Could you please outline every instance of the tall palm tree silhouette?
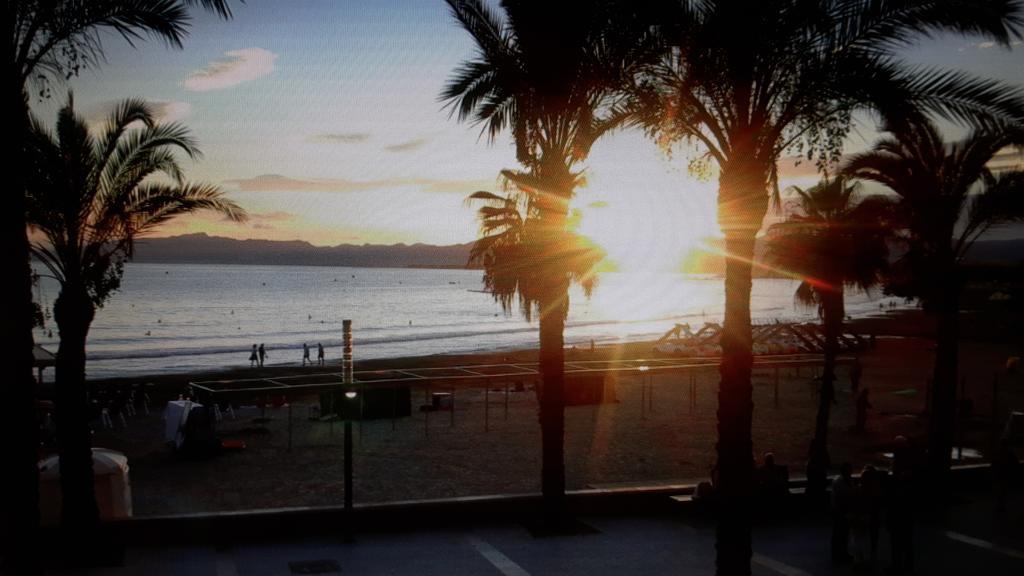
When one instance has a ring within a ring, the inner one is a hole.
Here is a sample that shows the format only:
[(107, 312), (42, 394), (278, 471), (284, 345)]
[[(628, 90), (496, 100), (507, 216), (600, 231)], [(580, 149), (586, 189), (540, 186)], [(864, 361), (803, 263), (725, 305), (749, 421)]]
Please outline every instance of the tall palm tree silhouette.
[(178, 48), (187, 32), (187, 7), (200, 5), (224, 18), (232, 17), (228, 0), (138, 0), (131, 2), (116, 0), (22, 0), (5, 3), (3, 17), (8, 37), (5, 51), (6, 111), (12, 120), (9, 129), (13, 145), (12, 170), (8, 170), (9, 190), (0, 223), (5, 248), (0, 265), (9, 275), (7, 317), (0, 325), (0, 344), (8, 353), (8, 373), (13, 383), (7, 390), (6, 399), (12, 415), (2, 420), (4, 428), (0, 435), (10, 446), (11, 472), (7, 480), (14, 485), (9, 493), (17, 496), (5, 499), (6, 513), (1, 514), (0, 536), (4, 549), (1, 562), (16, 573), (31, 574), (40, 572), (37, 552), (38, 501), (37, 443), (34, 402), (31, 274), (25, 216), (25, 197), (24, 146), (29, 134), (29, 89), (38, 89), (41, 96), (46, 96), (48, 83), (72, 77), (84, 68), (94, 66), (103, 59), (103, 32), (111, 32), (132, 43), (147, 37), (159, 38)]
[[(491, 140), (507, 129), (512, 133), (517, 159), (526, 170), (503, 173), (528, 196), (529, 213), (522, 216), (523, 231), (529, 231), (526, 252), (538, 268), (526, 285), (523, 302), (536, 306), (539, 320), (540, 343), (542, 455), (542, 488), (546, 524), (557, 525), (563, 521), (565, 480), (564, 459), (564, 323), (568, 308), (568, 290), (574, 274), (557, 260), (564, 256), (570, 202), (580, 181), (579, 164), (586, 158), (595, 140), (614, 125), (603, 120), (600, 113), (607, 103), (608, 87), (619, 82), (619, 75), (630, 73), (626, 54), (632, 45), (624, 41), (606, 41), (614, 20), (614, 3), (576, 0), (553, 11), (536, 2), (513, 0), (500, 1), (500, 15), (482, 0), (447, 0), (454, 18), (473, 38), (478, 54), (458, 67), (441, 95), (459, 119), (480, 123)], [(495, 253), (479, 248), (503, 266), (509, 262)], [(478, 247), (488, 245), (486, 237)], [(495, 297), (503, 298), (501, 289)]]
[[(61, 474), (63, 524), (78, 535), (97, 528), (99, 520), (92, 475), (91, 433), (88, 422), (88, 394), (85, 383), (86, 339), (96, 311), (120, 285), (125, 263), (132, 255), (134, 240), (175, 216), (203, 209), (215, 210), (236, 221), (244, 218), (244, 212), (212, 185), (187, 183), (174, 152), (180, 151), (195, 159), (200, 153), (187, 129), (177, 123), (157, 124), (149, 107), (138, 99), (121, 102), (110, 116), (102, 134), (93, 138), (84, 119), (75, 114), (71, 96), (61, 111), (53, 134), (34, 119), (27, 148), (30, 170), (27, 183), (27, 218), (30, 227), (40, 233), (31, 243), (31, 250), (61, 286), (53, 308), (61, 342), (56, 357), (56, 418)], [(170, 183), (158, 182), (154, 175), (165, 177)]]
[(888, 264), (888, 241), (892, 237), (893, 199), (879, 195), (869, 196), (858, 200), (858, 185), (841, 176), (825, 179), (807, 190), (792, 188), (797, 196), (795, 209), (786, 220), (770, 227), (767, 236), (767, 256), (774, 266), (802, 278), (794, 297), (802, 304), (817, 307), (823, 321), (825, 338), (824, 361), (818, 408), (808, 470), (808, 494), (820, 497), (826, 489), (828, 456), (827, 441), (830, 412), (834, 397), (835, 369), (843, 320), (845, 315), (844, 294), (846, 285), (866, 290), (877, 285)]
[(972, 121), (979, 116), (1024, 118), (1024, 99), (1006, 85), (939, 70), (907, 67), (894, 54), (894, 49), (906, 46), (918, 37), (940, 31), (984, 36), (1005, 45), (1020, 34), (1024, 16), (1020, 3), (998, 0), (975, 2), (904, 0), (769, 0), (753, 3), (730, 0), (665, 0), (653, 16), (656, 32), (650, 48), (663, 56), (625, 90), (631, 97), (618, 113), (643, 126), (664, 145), (685, 141), (705, 150), (704, 160), (718, 167), (718, 221), (724, 235), (727, 254), (718, 418), (718, 468), (724, 505), (719, 516), (717, 566), (719, 574), (749, 574), (752, 477), (752, 345), (750, 315), (751, 265), (757, 236), (777, 184), (777, 159), (788, 150), (810, 155), (823, 162), (837, 159), (854, 111), (861, 108), (912, 109), (915, 103), (955, 120)]
[(470, 253), (470, 262), (481, 266), (484, 270), (484, 286), (508, 313), (517, 307), (528, 321), (537, 315), (541, 302), (549, 300), (551, 291), (561, 288), (559, 275), (567, 275), (570, 281), (579, 283), (588, 296), (596, 283), (595, 269), (606, 254), (586, 238), (567, 228), (555, 236), (549, 236), (539, 216), (540, 193), (535, 185), (540, 183), (528, 173), (506, 170), (501, 173), (505, 184), (505, 195), (482, 191), (471, 194), (466, 201), (483, 204), (477, 209), (481, 235), (474, 243)]
[(976, 130), (959, 142), (946, 144), (934, 123), (920, 117), (888, 118), (883, 128), (888, 134), (877, 142), (872, 150), (854, 156), (844, 165), (844, 172), (854, 177), (883, 184), (899, 196), (899, 213), (909, 233), (907, 253), (898, 262), (897, 291), (920, 298), (927, 311), (937, 317), (936, 346), (930, 410), (928, 464), (935, 487), (944, 488), (948, 477), (955, 424), (955, 402), (958, 365), (958, 323), (960, 296), (963, 285), (960, 264), (973, 242), (991, 226), (1024, 219), (1024, 172), (1017, 170), (994, 173), (987, 165), (999, 151), (1009, 146), (1024, 146), (1023, 126), (993, 126)]

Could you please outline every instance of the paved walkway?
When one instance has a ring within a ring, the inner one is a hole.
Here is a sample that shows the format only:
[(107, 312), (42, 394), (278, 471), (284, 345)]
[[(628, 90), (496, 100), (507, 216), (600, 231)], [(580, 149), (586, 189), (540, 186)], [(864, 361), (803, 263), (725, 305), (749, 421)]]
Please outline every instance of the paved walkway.
[[(125, 567), (90, 571), (97, 575), (165, 575), (254, 576), (314, 573), (337, 574), (440, 575), (459, 574), (509, 576), (628, 574), (661, 574), (714, 575), (714, 527), (682, 517), (664, 516), (660, 517), (594, 517), (581, 520), (598, 532), (574, 536), (536, 538), (520, 525), (496, 523), (435, 532), (358, 533), (354, 542), (346, 543), (335, 535), (291, 541), (281, 540), (234, 547), (132, 548), (127, 551)], [(917, 575), (962, 574), (973, 576), (1024, 575), (1024, 500), (1019, 493), (1007, 519), (994, 521), (990, 496), (982, 494), (964, 495), (954, 506), (946, 523), (918, 527), (916, 543)], [(801, 520), (773, 526), (759, 526), (754, 533), (753, 575), (781, 576), (884, 574), (888, 558), (887, 534), (883, 530), (879, 566), (874, 570), (832, 566), (828, 560), (830, 535), (827, 521)]]

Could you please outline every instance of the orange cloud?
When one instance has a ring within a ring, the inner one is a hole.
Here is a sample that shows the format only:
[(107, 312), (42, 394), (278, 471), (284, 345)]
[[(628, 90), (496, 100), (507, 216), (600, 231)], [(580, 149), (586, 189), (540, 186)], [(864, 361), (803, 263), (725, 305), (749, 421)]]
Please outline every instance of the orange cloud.
[(365, 142), (370, 139), (370, 134), (366, 133), (322, 133), (311, 136), (309, 140), (316, 143), (341, 143), (348, 144)]
[(426, 145), (428, 141), (426, 138), (417, 138), (408, 141), (383, 147), (387, 152), (407, 152), (416, 150)]
[(425, 178), (392, 178), (363, 181), (356, 181), (341, 179), (298, 179), (278, 174), (265, 174), (250, 178), (225, 180), (225, 184), (235, 187), (241, 192), (331, 192), (342, 193), (402, 187), (414, 187), (429, 192), (466, 194), (476, 190), (495, 186), (495, 181), (469, 180), (441, 180)]

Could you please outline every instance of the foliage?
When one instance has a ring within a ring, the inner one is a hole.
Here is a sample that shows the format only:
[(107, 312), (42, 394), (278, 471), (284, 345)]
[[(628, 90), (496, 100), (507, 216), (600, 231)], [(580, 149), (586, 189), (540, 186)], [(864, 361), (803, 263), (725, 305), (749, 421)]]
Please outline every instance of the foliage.
[(73, 283), (86, 291), (93, 305), (99, 307), (118, 289), (124, 270), (124, 262), (132, 256), (134, 240), (176, 216), (203, 209), (216, 210), (235, 222), (245, 218), (244, 212), (212, 185), (186, 182), (175, 151), (196, 159), (200, 153), (186, 127), (176, 123), (158, 124), (150, 107), (142, 101), (129, 99), (120, 103), (111, 114), (104, 129), (98, 137), (91, 136), (85, 120), (74, 114), (73, 99), (69, 96), (68, 104), (60, 110), (54, 134), (34, 119), (29, 143), (28, 222), (38, 237), (31, 244), (32, 251), (63, 286)]
[(837, 161), (854, 111), (866, 109), (910, 116), (923, 109), (979, 127), (1003, 118), (1024, 119), (1024, 95), (1019, 88), (955, 72), (904, 65), (893, 52), (920, 37), (943, 31), (982, 35), (1006, 46), (1021, 35), (1024, 10), (1019, 2), (993, 1), (988, 2), (848, 0), (819, 1), (773, 0), (755, 3), (725, 1), (666, 2), (663, 12), (656, 14), (658, 34), (650, 49), (662, 56), (627, 86), (627, 98), (620, 102), (616, 113), (641, 126), (665, 146), (681, 141), (700, 145), (720, 166), (740, 153), (765, 166), (757, 184), (777, 190), (776, 158), (787, 152), (802, 155), (822, 166)]
[(121, 0), (21, 0), (8, 2), (6, 18), (11, 27), (10, 61), (21, 86), (35, 81), (39, 97), (49, 97), (49, 80), (71, 78), (82, 70), (99, 64), (103, 60), (102, 31), (112, 31), (132, 45), (148, 36), (160, 38), (170, 45), (180, 48), (187, 29), (188, 18), (186, 7), (199, 5), (226, 18), (231, 18), (231, 10), (227, 0), (135, 0), (128, 2)]
[(560, 285), (560, 276), (567, 274), (572, 281), (580, 283), (588, 296), (596, 283), (595, 269), (604, 256), (603, 251), (572, 230), (546, 230), (537, 206), (541, 183), (526, 173), (506, 170), (503, 174), (506, 184), (504, 196), (480, 190), (466, 200), (483, 203), (478, 212), (481, 235), (471, 250), (470, 261), (481, 265), (485, 271), (484, 285), (508, 314), (518, 302), (518, 308), (528, 321), (533, 317), (537, 306), (543, 299)]
[(924, 119), (889, 118), (883, 127), (886, 134), (870, 151), (855, 155), (844, 165), (844, 172), (852, 176), (884, 185), (899, 196), (898, 215), (902, 225), (909, 233), (905, 241), (905, 252), (899, 261), (888, 289), (896, 294), (921, 298), (925, 306), (931, 308), (938, 297), (938, 288), (950, 281), (949, 270), (961, 262), (976, 239), (991, 227), (1024, 219), (1024, 172), (1015, 169), (994, 173), (988, 165), (996, 154), (1008, 147), (1024, 145), (1024, 132), (1019, 125), (981, 127), (959, 142), (947, 144), (934, 124)]
[(470, 120), (480, 125), (490, 141), (507, 128), (511, 132), (516, 148), (517, 160), (529, 170), (536, 171), (541, 163), (571, 166), (586, 157), (597, 138), (617, 125), (617, 120), (601, 114), (611, 106), (609, 87), (621, 84), (625, 78), (636, 72), (636, 56), (642, 48), (643, 34), (630, 34), (628, 12), (619, 2), (574, 0), (556, 10), (534, 2), (515, 0), (502, 0), (500, 4), (504, 19), (483, 0), (447, 0), (453, 16), (474, 39), (477, 49), (477, 57), (461, 64), (445, 86), (441, 98), (459, 120)]
[(888, 264), (888, 241), (892, 236), (894, 216), (894, 198), (878, 195), (858, 198), (858, 185), (840, 176), (832, 179), (826, 178), (808, 190), (792, 187), (797, 197), (795, 209), (785, 221), (774, 225), (768, 231), (768, 258), (776, 266), (786, 272), (796, 274), (802, 279), (795, 296), (800, 303), (821, 308), (823, 291), (843, 291), (845, 285), (867, 290), (878, 284)]

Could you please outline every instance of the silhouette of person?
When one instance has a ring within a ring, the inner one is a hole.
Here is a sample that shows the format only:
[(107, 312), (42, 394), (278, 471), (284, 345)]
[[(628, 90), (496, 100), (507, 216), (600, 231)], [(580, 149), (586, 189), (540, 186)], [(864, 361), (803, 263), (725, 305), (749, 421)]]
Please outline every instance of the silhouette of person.
[(325, 360), (325, 353), (324, 348), (322, 344), (318, 342), (317, 346), (318, 348), (318, 365), (323, 367)]
[(868, 565), (873, 568), (876, 560), (881, 520), (881, 513), (883, 502), (883, 473), (871, 465), (866, 465), (862, 471), (858, 487), (858, 495), (857, 504), (860, 521), (857, 547), (862, 559), (866, 551)]
[(308, 345), (304, 341), (303, 345), (303, 349), (302, 366), (305, 366), (307, 363), (312, 364), (310, 357), (310, 353)]
[[(807, 488), (807, 494), (812, 496), (816, 499), (820, 496), (824, 495), (827, 484), (827, 472), (830, 465), (830, 459), (827, 451), (816, 438), (812, 438), (808, 450), (808, 456), (806, 468)], [(822, 502), (816, 502), (815, 505), (822, 504)]]
[(833, 526), (831, 544), (831, 556), (834, 563), (847, 563), (852, 559), (848, 550), (848, 542), (850, 531), (850, 516), (852, 509), (853, 494), (852, 469), (850, 463), (843, 463), (840, 476), (832, 483), (831, 506)]
[(888, 504), (887, 522), (890, 534), (892, 559), (891, 574), (908, 574), (913, 572), (914, 554), (913, 550), (915, 501), (917, 496), (913, 466), (913, 456), (909, 442), (904, 436), (896, 436), (895, 443), (892, 475), (887, 496)]
[(776, 506), (788, 495), (788, 471), (787, 467), (776, 465), (775, 456), (771, 451), (763, 454), (762, 464), (757, 470), (757, 481), (759, 490), (764, 501), (772, 509)]
[(867, 410), (873, 407), (868, 398), (869, 394), (869, 388), (863, 388), (858, 394), (856, 400), (856, 419), (855, 430), (858, 432), (862, 432), (865, 430)]
[(1017, 457), (1013, 451), (1009, 438), (1003, 436), (998, 443), (996, 456), (994, 460), (994, 477), (996, 502), (995, 503), (995, 512), (997, 517), (1001, 517), (1005, 512), (1007, 508), (1008, 493), (1012, 490), (1016, 469), (1020, 466)]
[(855, 358), (850, 368), (849, 374), (851, 386), (851, 390), (853, 394), (857, 394), (863, 373), (863, 368), (859, 358)]
[(263, 367), (265, 359), (268, 355), (265, 348), (265, 344), (261, 343), (258, 348), (259, 364), (260, 367)]
[(257, 344), (253, 344), (252, 349), (249, 360), (250, 360), (250, 367), (254, 367), (258, 363), (259, 359), (257, 348)]

